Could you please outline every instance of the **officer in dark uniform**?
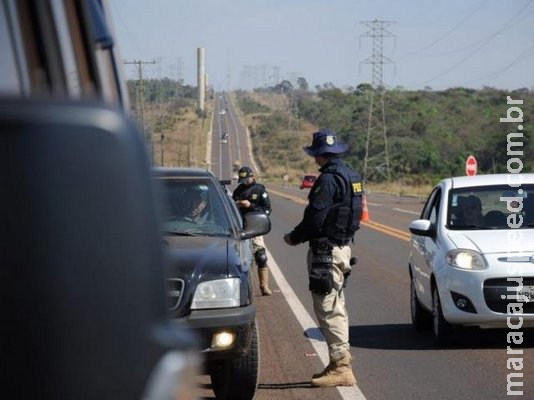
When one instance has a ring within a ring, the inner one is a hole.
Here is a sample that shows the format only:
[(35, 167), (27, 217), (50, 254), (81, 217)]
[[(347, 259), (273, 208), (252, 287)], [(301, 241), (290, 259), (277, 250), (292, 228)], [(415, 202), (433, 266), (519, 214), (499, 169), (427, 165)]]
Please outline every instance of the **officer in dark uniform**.
[(323, 372), (313, 375), (312, 385), (324, 387), (354, 385), (356, 380), (352, 370), (349, 337), (349, 324), (343, 291), (345, 280), (351, 270), (351, 249), (349, 244), (359, 226), (362, 208), (362, 181), (360, 175), (348, 167), (339, 159), (339, 155), (347, 150), (348, 146), (337, 141), (336, 134), (330, 130), (321, 130), (313, 134), (313, 145), (303, 148), (307, 154), (314, 157), (321, 173), (311, 189), (308, 197), (309, 203), (305, 210), (302, 221), (289, 233), (284, 236), (285, 243), (292, 246), (308, 241), (310, 245), (307, 257), (307, 261), (314, 308), (319, 325), (328, 345), (330, 362)]
[[(240, 211), (243, 216), (248, 212), (261, 211), (269, 215), (271, 212), (271, 203), (267, 192), (264, 186), (256, 182), (252, 169), (248, 166), (244, 166), (238, 170), (239, 184), (232, 196), (238, 206)], [(267, 258), (263, 236), (257, 236), (252, 239), (252, 246), (256, 263), (258, 267), (258, 272), (260, 284), (260, 288), (262, 295), (267, 296), (271, 295), (272, 291), (269, 287), (269, 274), (267, 262)]]

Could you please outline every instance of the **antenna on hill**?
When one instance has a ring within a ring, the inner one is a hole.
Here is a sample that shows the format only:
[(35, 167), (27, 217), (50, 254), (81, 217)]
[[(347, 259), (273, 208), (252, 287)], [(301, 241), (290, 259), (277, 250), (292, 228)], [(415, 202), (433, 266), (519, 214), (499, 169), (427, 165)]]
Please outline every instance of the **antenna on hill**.
[[(367, 91), (369, 98), (369, 104), (368, 125), (366, 143), (366, 149), (364, 163), (363, 177), (364, 181), (374, 178), (378, 180), (385, 178), (388, 182), (390, 179), (390, 170), (386, 123), (384, 101), (384, 95), (385, 89), (383, 81), (383, 68), (384, 64), (390, 64), (394, 62), (383, 55), (383, 41), (384, 37), (396, 37), (385, 28), (394, 23), (391, 21), (380, 21), (376, 19), (372, 21), (361, 21), (362, 24), (369, 28), (367, 32), (360, 37), (372, 37), (372, 55), (361, 63), (372, 64), (372, 89)], [(374, 110), (378, 108), (378, 113)]]

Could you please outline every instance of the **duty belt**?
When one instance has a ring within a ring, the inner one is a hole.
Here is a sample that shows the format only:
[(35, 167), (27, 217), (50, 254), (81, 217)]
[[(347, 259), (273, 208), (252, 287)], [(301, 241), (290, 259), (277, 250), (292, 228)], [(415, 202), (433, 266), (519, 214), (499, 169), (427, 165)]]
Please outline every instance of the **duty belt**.
[[(336, 240), (328, 239), (329, 244), (333, 246), (345, 246), (349, 244), (350, 242), (350, 240)], [(309, 242), (310, 247), (312, 248), (316, 248), (319, 241), (323, 239), (319, 238), (316, 238), (318, 239), (311, 239)]]

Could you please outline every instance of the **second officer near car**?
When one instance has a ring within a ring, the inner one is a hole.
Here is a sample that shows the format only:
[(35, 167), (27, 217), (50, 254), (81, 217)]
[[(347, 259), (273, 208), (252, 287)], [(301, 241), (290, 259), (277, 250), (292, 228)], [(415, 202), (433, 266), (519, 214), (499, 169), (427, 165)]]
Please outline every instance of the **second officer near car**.
[[(248, 166), (244, 166), (238, 170), (238, 186), (234, 191), (232, 196), (236, 203), (242, 215), (244, 215), (249, 212), (255, 212), (259, 211), (264, 212), (269, 215), (271, 212), (271, 205), (268, 193), (263, 185), (256, 182), (252, 169)], [(258, 272), (260, 284), (261, 295), (268, 296), (272, 294), (269, 284), (269, 273), (267, 261), (268, 261), (266, 253), (264, 241), (262, 236), (257, 236), (252, 239), (252, 244), (255, 260), (258, 267)]]

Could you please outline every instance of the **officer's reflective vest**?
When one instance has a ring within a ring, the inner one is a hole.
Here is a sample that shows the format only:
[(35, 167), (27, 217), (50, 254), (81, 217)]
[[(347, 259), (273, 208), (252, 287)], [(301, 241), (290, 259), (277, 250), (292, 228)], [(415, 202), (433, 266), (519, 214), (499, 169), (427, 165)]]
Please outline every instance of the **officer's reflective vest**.
[(333, 174), (342, 191), (343, 195), (328, 209), (326, 218), (323, 227), (323, 231), (330, 240), (337, 244), (346, 244), (352, 239), (355, 233), (359, 228), (362, 211), (362, 197), (363, 193), (362, 180), (359, 174), (346, 167), (337, 166), (333, 168), (329, 168), (323, 172)]

